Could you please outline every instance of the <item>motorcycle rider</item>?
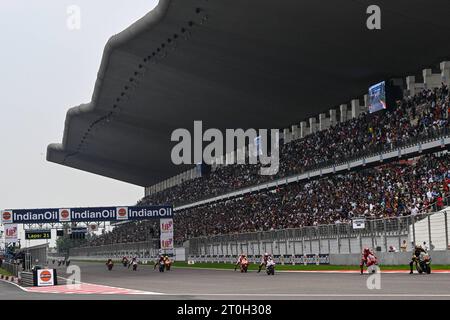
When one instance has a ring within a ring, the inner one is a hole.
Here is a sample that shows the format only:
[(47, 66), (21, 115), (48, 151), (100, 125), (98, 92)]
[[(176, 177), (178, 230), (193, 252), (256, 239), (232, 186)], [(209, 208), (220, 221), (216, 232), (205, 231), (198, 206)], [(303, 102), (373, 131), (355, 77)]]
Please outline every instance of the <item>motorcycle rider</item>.
[(137, 257), (133, 257), (131, 263), (129, 264), (133, 266), (132, 267), (133, 271), (136, 271), (137, 269), (138, 262), (137, 261)]
[(166, 270), (166, 271), (170, 271), (171, 266), (172, 262), (167, 254), (165, 257), (164, 255), (164, 262)]
[(261, 262), (259, 266), (258, 273), (259, 273), (264, 265), (265, 268), (269, 259), (272, 260), (273, 260), (271, 256), (272, 255), (270, 255), (266, 252), (263, 256), (261, 260)]
[(413, 267), (414, 263), (419, 261), (419, 257), (422, 252), (425, 253), (426, 253), (426, 250), (422, 247), (420, 245), (416, 245), (414, 249), (412, 258), (409, 264), (410, 266), (410, 274), (413, 274)]
[(112, 259), (108, 259), (106, 263), (106, 267), (107, 266), (109, 271), (111, 271), (113, 266), (113, 262)]
[(159, 260), (156, 261), (154, 267), (154, 271), (158, 265), (159, 266), (159, 270), (160, 272), (164, 272), (165, 264), (165, 259), (164, 255), (160, 255)]
[(361, 259), (360, 264), (360, 274), (362, 275), (364, 271), (364, 265), (368, 266), (367, 265), (369, 255), (371, 255), (375, 256), (372, 250), (367, 247), (366, 246), (363, 250)]
[(236, 271), (237, 267), (241, 265), (242, 261), (245, 257), (246, 260), (246, 255), (243, 253), (242, 252), (240, 256), (239, 256), (237, 261), (235, 265), (234, 271)]

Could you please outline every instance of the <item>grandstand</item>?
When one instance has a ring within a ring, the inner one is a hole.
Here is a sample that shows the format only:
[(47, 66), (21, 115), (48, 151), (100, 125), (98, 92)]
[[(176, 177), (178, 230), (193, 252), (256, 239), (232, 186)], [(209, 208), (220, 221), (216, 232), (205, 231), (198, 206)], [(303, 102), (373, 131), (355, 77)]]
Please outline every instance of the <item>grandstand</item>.
[[(196, 255), (235, 255), (251, 242), (258, 243), (257, 255), (263, 251), (262, 245), (276, 246), (279, 254), (358, 253), (365, 242), (387, 252), (391, 242), (416, 241), (415, 226), (446, 206), (448, 195), (449, 98), (450, 64), (445, 58), (450, 51), (450, 44), (438, 44), (428, 35), (447, 31), (435, 22), (446, 21), (443, 9), (424, 10), (423, 6), (402, 0), (386, 4), (390, 9), (384, 13), (385, 28), (376, 35), (376, 42), (388, 48), (395, 48), (398, 59), (386, 59), (385, 54), (359, 54), (373, 51), (374, 39), (368, 36), (360, 4), (344, 4), (338, 8), (331, 2), (319, 5), (312, 1), (300, 3), (293, 1), (277, 6), (266, 0), (258, 1), (259, 14), (255, 16), (252, 1), (229, 6), (223, 2), (161, 0), (155, 9), (123, 32), (111, 38), (106, 46), (91, 102), (68, 110), (62, 144), (48, 145), (47, 160), (145, 187), (145, 195), (138, 205), (174, 204), (175, 208), (175, 238), (179, 246)], [(280, 169), (275, 176), (259, 175), (259, 166), (227, 164), (228, 160), (237, 158), (238, 149), (219, 158), (205, 172), (192, 165), (174, 165), (170, 159), (170, 134), (176, 128), (190, 128), (195, 119), (202, 119), (210, 128), (278, 128), (281, 135)], [(88, 255), (90, 246), (97, 254), (104, 245), (112, 253), (116, 245), (131, 251), (132, 244), (151, 243), (158, 235), (158, 229), (153, 221), (117, 225), (112, 232), (90, 238), (83, 250)], [(383, 79), (401, 89), (403, 96), (385, 110), (370, 114), (367, 87)], [(362, 218), (366, 220), (371, 233), (366, 235), (351, 230), (351, 221)], [(280, 250), (280, 240), (288, 247), (291, 239), (302, 242), (301, 249)], [(327, 22), (318, 28), (318, 12)], [(438, 244), (447, 250), (448, 239)], [(342, 20), (340, 13), (356, 18)], [(316, 230), (329, 230), (322, 234)]]
[[(430, 213), (442, 210), (447, 205), (450, 183), (450, 159), (445, 141), (448, 136), (449, 92), (446, 84), (442, 83), (438, 87), (421, 91), (398, 102), (395, 109), (374, 115), (365, 113), (325, 130), (312, 133), (304, 137), (284, 143), (281, 153), (281, 170), (277, 176), (259, 176), (255, 165), (224, 165), (216, 168), (212, 173), (186, 181), (176, 186), (144, 197), (138, 204), (174, 203), (179, 206), (175, 216), (175, 239), (179, 245), (188, 240), (185, 244), (191, 254), (221, 257), (238, 255), (243, 248), (248, 251), (250, 243), (254, 256), (260, 255), (264, 251), (275, 251), (284, 256), (295, 256), (296, 243), (303, 242), (301, 253), (305, 252), (304, 230), (315, 228), (313, 240), (308, 230), (309, 254), (320, 253), (358, 253), (364, 245), (379, 246), (381, 251), (387, 252), (391, 244), (400, 247), (402, 242), (414, 243), (411, 226), (418, 222), (418, 234), (423, 226), (421, 222)], [(90, 246), (144, 241), (149, 234), (156, 237), (157, 227), (153, 221), (138, 223), (128, 223), (117, 227), (114, 231), (91, 240)], [(379, 221), (388, 222), (389, 236), (386, 227), (375, 230), (376, 235), (355, 233), (349, 229), (352, 219), (365, 218), (375, 227)], [(441, 223), (432, 234), (442, 233), (439, 241), (432, 241), (442, 249), (447, 249), (448, 238)], [(340, 235), (349, 239), (345, 247), (338, 241), (333, 249), (329, 239)], [(313, 170), (322, 170), (331, 166), (335, 171), (313, 177), (306, 175)], [(423, 235), (417, 235), (417, 239), (431, 241), (430, 229)], [(361, 164), (351, 168), (348, 164), (358, 158)], [(383, 159), (379, 155), (394, 153), (396, 157)], [(347, 164), (342, 172), (336, 172), (336, 166)], [(319, 157), (327, 148), (331, 157)], [(377, 161), (368, 162), (360, 160), (375, 157)], [(264, 178), (266, 182), (274, 180), (271, 186), (262, 184)], [(427, 148), (423, 147), (434, 141), (440, 142)], [(260, 189), (248, 190), (259, 184)], [(284, 251), (280, 242), (284, 243)]]

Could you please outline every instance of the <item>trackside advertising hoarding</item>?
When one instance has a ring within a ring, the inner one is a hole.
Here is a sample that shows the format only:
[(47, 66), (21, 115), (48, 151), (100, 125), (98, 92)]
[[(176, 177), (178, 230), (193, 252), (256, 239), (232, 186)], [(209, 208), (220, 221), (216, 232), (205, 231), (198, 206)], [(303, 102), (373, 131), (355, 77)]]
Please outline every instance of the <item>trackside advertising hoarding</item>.
[(174, 229), (173, 219), (161, 219), (160, 222), (160, 248), (166, 252), (166, 254), (168, 249), (170, 251), (174, 249), (173, 239), (173, 235)]
[(173, 207), (164, 205), (166, 206), (147, 206), (139, 207), (135, 206), (105, 207), (67, 208), (39, 209), (6, 209), (1, 212), (1, 221), (4, 225), (13, 223), (18, 224), (49, 223), (76, 222), (122, 221), (126, 220), (131, 221), (167, 218), (172, 218), (173, 214)]

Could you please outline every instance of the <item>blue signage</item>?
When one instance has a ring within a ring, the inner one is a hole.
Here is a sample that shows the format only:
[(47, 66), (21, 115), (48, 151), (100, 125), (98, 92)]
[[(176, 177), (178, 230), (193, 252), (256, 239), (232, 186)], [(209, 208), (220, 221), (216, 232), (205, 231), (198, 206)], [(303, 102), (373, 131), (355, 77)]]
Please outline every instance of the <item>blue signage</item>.
[(166, 218), (173, 218), (173, 210), (172, 206), (164, 206), (133, 206), (129, 207), (125, 206), (115, 207), (98, 207), (76, 208), (30, 209), (11, 209), (3, 210), (1, 214), (1, 223), (6, 224), (10, 223), (21, 224), (50, 223), (77, 222), (89, 222), (112, 221), (131, 221)]

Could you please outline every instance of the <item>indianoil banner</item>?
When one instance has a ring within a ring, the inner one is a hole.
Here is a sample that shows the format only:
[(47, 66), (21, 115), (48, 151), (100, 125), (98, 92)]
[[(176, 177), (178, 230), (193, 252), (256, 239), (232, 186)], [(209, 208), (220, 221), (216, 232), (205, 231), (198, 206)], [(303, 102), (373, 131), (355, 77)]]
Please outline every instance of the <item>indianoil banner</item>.
[(2, 211), (1, 220), (2, 224), (9, 224), (13, 223), (18, 224), (45, 223), (76, 222), (89, 222), (135, 220), (170, 218), (173, 216), (172, 211), (172, 206), (130, 206), (121, 206), (119, 207), (102, 207), (80, 208), (64, 208), (42, 209), (7, 209)]

